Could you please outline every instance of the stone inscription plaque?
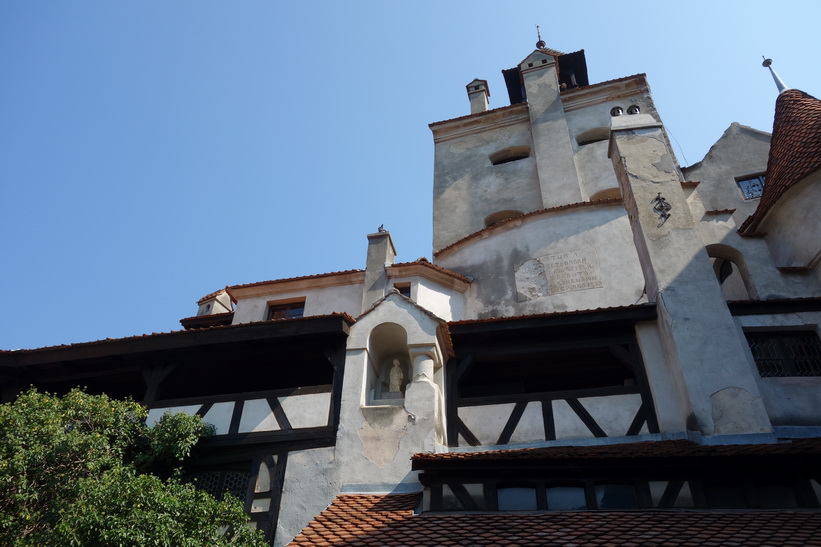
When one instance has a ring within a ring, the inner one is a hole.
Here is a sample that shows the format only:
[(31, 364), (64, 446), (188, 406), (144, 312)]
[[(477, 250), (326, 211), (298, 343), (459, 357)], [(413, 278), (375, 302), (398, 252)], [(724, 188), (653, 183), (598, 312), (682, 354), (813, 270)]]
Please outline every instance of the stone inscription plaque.
[(547, 281), (548, 295), (603, 287), (602, 276), (594, 249), (567, 252), (541, 257), (540, 260), (544, 265)]
[(595, 251), (594, 249), (572, 251), (530, 259), (518, 265), (515, 271), (518, 301), (525, 301), (556, 294), (603, 287), (602, 276)]

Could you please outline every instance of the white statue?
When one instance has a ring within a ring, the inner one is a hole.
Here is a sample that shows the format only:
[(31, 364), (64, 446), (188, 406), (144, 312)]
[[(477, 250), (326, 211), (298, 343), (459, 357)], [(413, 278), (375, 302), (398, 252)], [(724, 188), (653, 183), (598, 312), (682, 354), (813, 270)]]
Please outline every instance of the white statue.
[(393, 366), (390, 372), (390, 383), (389, 387), (390, 392), (401, 392), (402, 384), (403, 384), (404, 374), (400, 366), (400, 362), (397, 358), (392, 361)]

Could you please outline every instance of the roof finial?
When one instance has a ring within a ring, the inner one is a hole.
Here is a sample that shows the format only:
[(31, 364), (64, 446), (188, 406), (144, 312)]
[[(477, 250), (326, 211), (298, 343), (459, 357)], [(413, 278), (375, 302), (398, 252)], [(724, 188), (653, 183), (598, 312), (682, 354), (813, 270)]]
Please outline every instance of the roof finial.
[(788, 88), (772, 68), (772, 59), (766, 58), (763, 55), (764, 60), (761, 66), (768, 68), (771, 74), (778, 89), (779, 94), (787, 90)]
[(536, 46), (538, 49), (542, 49), (546, 47), (546, 43), (542, 40), (540, 32), (540, 28), (539, 25), (536, 25), (538, 41), (537, 40)]

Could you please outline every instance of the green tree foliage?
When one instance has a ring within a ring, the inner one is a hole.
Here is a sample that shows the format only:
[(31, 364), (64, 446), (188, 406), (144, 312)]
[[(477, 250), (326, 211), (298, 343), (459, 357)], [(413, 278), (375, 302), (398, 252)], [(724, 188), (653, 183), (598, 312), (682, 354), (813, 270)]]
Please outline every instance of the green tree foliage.
[(0, 544), (20, 546), (179, 546), (266, 545), (261, 535), (247, 526), (248, 518), (235, 498), (219, 501), (181, 481), (179, 467), (200, 438), (213, 432), (200, 418), (179, 414), (168, 414), (152, 428), (146, 427), (147, 410), (137, 403), (89, 395), (75, 389), (63, 397), (56, 397), (31, 389), (12, 403), (0, 405)]

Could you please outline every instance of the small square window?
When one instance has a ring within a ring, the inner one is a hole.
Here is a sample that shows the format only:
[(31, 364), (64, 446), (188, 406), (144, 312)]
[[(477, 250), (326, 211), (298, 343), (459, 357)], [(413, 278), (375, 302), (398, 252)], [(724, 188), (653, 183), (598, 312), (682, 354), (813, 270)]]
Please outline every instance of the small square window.
[(407, 298), (411, 298), (411, 283), (395, 283), (394, 287), (401, 295)]
[(745, 199), (750, 199), (759, 198), (762, 196), (765, 185), (765, 175), (758, 175), (756, 176), (739, 178), (736, 181)]
[(271, 320), (278, 320), (302, 318), (304, 314), (305, 301), (303, 300), (287, 303), (273, 303), (269, 305), (266, 319)]

